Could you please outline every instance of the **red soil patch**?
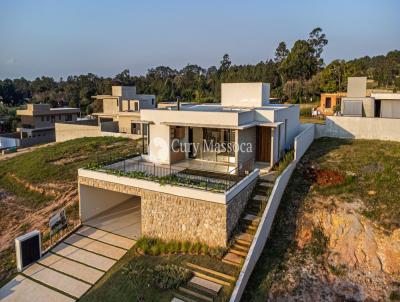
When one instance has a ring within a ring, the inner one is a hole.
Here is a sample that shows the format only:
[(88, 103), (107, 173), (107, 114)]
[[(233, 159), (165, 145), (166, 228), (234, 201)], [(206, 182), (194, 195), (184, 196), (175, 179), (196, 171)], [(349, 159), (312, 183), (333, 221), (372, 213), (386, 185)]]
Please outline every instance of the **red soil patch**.
[(314, 182), (321, 186), (336, 185), (341, 184), (344, 182), (345, 178), (341, 173), (331, 170), (327, 169), (319, 169), (311, 168), (306, 171), (305, 176), (306, 177), (310, 179)]

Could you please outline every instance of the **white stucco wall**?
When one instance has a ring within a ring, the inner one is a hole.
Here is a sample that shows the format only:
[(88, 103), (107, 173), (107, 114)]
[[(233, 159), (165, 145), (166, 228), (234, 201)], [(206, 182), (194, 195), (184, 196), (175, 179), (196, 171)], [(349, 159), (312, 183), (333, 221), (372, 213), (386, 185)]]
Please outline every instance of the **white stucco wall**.
[(326, 118), (326, 125), (316, 125), (316, 137), (335, 137), (342, 138), (365, 139), (376, 139), (383, 140), (400, 141), (400, 119), (378, 118), (354, 117), (332, 116)]
[(165, 125), (155, 124), (151, 124), (149, 134), (150, 138), (149, 151), (149, 157), (150, 161), (157, 163), (168, 164), (170, 163), (170, 127)]
[(300, 159), (305, 153), (314, 140), (315, 134), (315, 125), (313, 124), (302, 124), (300, 128), (301, 128), (301, 130), (300, 134), (295, 137), (294, 142), (294, 148), (295, 152), (294, 157), (295, 160), (300, 160)]
[(80, 217), (83, 222), (129, 199), (133, 197), (130, 195), (101, 189), (85, 185), (79, 184), (79, 209)]
[(285, 140), (285, 126), (282, 127), (283, 133), (281, 133), (281, 140), (284, 144), (284, 148), (288, 149), (293, 146), (295, 136), (297, 136), (300, 131), (300, 119), (299, 121), (300, 112), (299, 105), (294, 105), (284, 109), (275, 110), (274, 122), (282, 122), (285, 124), (286, 119), (286, 143)]
[(224, 106), (254, 107), (258, 107), (263, 106), (269, 104), (269, 99), (270, 85), (266, 83), (221, 83), (221, 104)]

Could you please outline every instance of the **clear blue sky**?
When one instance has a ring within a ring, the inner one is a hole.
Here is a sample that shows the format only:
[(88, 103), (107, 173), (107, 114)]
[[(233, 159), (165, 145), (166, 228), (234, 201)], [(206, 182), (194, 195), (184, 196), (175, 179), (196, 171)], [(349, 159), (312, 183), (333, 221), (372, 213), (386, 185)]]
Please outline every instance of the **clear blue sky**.
[(276, 46), (281, 41), (285, 41), (290, 48), (295, 40), (306, 37), (312, 29), (321, 26), (330, 41), (322, 55), (327, 63), (336, 58), (347, 59), (368, 55), (386, 54), (389, 50), (400, 49), (400, 0), (321, 0), (283, 1), (203, 0), (199, 1), (181, 0), (111, 1), (99, 0), (0, 0), (0, 79), (25, 76), (29, 79), (46, 74), (56, 78), (91, 72), (102, 76), (112, 76), (126, 68), (130, 69), (131, 74), (142, 74), (152, 67), (164, 64), (178, 69), (191, 62), (206, 67), (218, 65), (224, 53), (229, 53), (234, 64), (254, 63), (273, 57)]

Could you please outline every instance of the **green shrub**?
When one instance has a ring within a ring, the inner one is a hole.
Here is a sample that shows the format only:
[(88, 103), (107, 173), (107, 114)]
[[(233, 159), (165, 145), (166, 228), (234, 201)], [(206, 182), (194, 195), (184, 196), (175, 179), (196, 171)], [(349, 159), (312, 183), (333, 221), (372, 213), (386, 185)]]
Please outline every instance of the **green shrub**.
[(136, 245), (144, 254), (156, 256), (168, 253), (169, 254), (185, 253), (196, 254), (202, 254), (211, 256), (220, 259), (225, 254), (226, 250), (225, 248), (210, 248), (205, 244), (198, 242), (192, 243), (188, 241), (181, 242), (176, 240), (166, 241), (160, 239), (147, 237), (143, 237), (138, 240)]
[(277, 170), (278, 175), (282, 173), (287, 167), (294, 159), (294, 150), (289, 150), (284, 156), (278, 163), (275, 167), (276, 172)]
[(151, 271), (151, 282), (157, 287), (161, 289), (174, 289), (184, 284), (192, 277), (192, 273), (190, 270), (171, 264), (165, 265), (158, 265), (153, 269)]
[(190, 244), (191, 245), (189, 241), (184, 241), (182, 244), (181, 252), (182, 251), (184, 253), (188, 253), (190, 248)]
[(219, 248), (209, 248), (208, 250), (208, 254), (212, 257), (220, 259), (222, 259), (222, 258), (226, 252), (226, 249), (221, 247), (217, 247)]

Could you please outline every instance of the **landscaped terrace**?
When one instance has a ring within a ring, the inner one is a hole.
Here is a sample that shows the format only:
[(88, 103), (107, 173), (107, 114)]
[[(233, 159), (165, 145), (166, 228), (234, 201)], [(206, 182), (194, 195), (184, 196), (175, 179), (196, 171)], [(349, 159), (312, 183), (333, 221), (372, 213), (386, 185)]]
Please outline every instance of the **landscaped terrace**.
[(147, 161), (141, 155), (137, 155), (122, 159), (113, 159), (112, 156), (104, 160), (98, 159), (96, 163), (93, 163), (87, 166), (88, 169), (104, 172), (109, 174), (153, 181), (162, 184), (166, 184), (200, 189), (217, 192), (226, 192), (254, 170), (254, 162), (250, 161), (234, 166), (227, 164), (191, 159), (183, 160), (175, 164), (157, 164)]

